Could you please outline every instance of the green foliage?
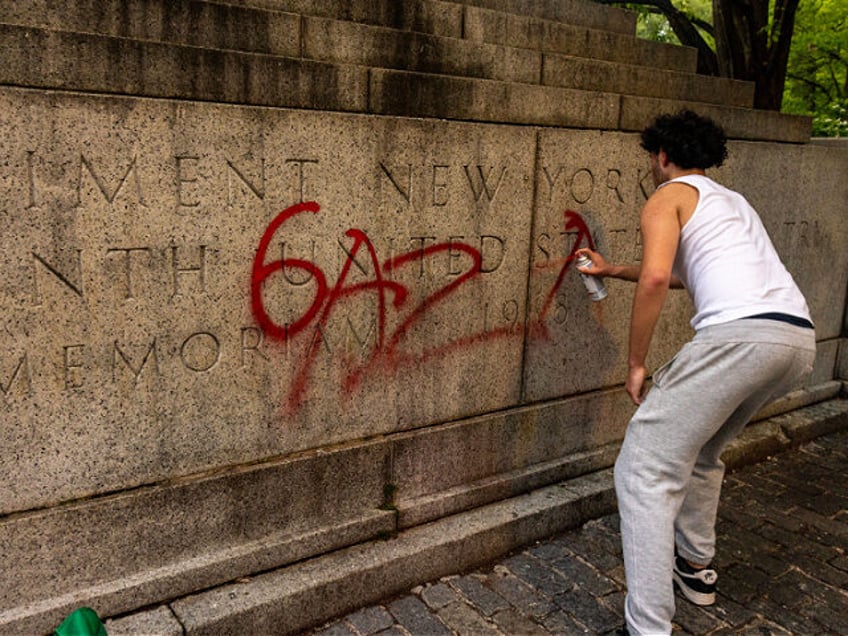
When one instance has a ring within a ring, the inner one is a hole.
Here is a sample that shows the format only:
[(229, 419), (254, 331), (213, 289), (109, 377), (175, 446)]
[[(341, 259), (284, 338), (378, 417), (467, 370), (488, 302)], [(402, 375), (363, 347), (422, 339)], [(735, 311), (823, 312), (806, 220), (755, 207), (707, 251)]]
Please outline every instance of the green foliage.
[(799, 6), (793, 38), (782, 108), (784, 112), (813, 115), (813, 134), (820, 136), (848, 136), (848, 0), (802, 0)]
[[(813, 134), (817, 136), (848, 136), (848, 0), (801, 0), (797, 12), (781, 110), (788, 113), (809, 115), (813, 116)], [(666, 18), (652, 4), (635, 2), (623, 5), (638, 13), (637, 32), (640, 37), (665, 42), (680, 44)], [(672, 5), (687, 15), (714, 50), (714, 41), (709, 30), (701, 27), (701, 23), (712, 24), (712, 0), (672, 0)], [(777, 34), (770, 30), (770, 37), (776, 38)], [(770, 23), (773, 16), (770, 10)]]
[[(619, 5), (637, 13), (637, 36), (647, 39), (674, 44), (680, 44), (667, 19), (659, 10), (649, 4), (635, 3), (623, 3)], [(709, 29), (704, 28), (704, 25), (712, 25), (712, 0), (674, 0), (672, 4), (687, 16), (699, 30), (701, 34), (710, 45), (714, 46), (713, 36)]]

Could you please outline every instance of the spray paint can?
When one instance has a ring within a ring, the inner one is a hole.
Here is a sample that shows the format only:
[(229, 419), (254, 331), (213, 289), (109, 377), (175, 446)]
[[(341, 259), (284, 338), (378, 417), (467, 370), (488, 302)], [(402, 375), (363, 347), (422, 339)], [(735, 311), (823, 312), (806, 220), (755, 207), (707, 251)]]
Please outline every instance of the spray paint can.
[[(582, 279), (592, 301), (600, 301), (607, 297), (608, 293), (603, 282), (600, 278), (580, 272), (579, 273)], [(577, 256), (576, 265), (583, 268), (592, 268), (593, 264), (590, 258), (584, 254)]]

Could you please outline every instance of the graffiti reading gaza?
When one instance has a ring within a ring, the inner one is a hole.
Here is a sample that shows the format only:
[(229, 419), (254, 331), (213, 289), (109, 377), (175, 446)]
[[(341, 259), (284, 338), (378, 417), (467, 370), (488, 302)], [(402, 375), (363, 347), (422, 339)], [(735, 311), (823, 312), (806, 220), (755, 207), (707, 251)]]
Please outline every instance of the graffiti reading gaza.
[[(296, 410), (304, 400), (315, 363), (321, 351), (321, 334), (342, 301), (369, 294), (376, 303), (377, 315), (374, 342), (361, 364), (348, 364), (342, 383), (343, 391), (354, 392), (367, 374), (392, 372), (402, 368), (421, 364), (455, 350), (482, 345), (494, 339), (521, 336), (526, 328), (528, 337), (547, 338), (546, 320), (579, 247), (595, 247), (589, 229), (580, 214), (570, 210), (564, 211), (564, 231), (575, 236), (570, 252), (563, 259), (549, 260), (542, 268), (559, 267), (557, 275), (534, 319), (525, 326), (516, 315), (510, 324), (443, 342), (433, 342), (414, 353), (404, 350), (404, 342), (414, 327), (426, 322), (429, 313), (452, 296), (459, 294), (484, 272), (480, 248), (462, 242), (452, 241), (428, 245), (381, 260), (367, 232), (352, 227), (345, 234), (354, 242), (335, 281), (331, 284), (322, 268), (311, 260), (288, 257), (268, 260), (268, 252), (273, 242), (285, 236), (285, 224), (299, 215), (318, 215), (322, 210), (317, 202), (301, 202), (281, 211), (270, 223), (262, 236), (253, 261), (250, 295), (252, 313), (263, 334), (271, 341), (288, 343), (300, 338), (306, 341), (305, 352), (295, 370), (289, 389), (286, 407), (290, 412)], [(289, 270), (299, 270), (313, 282), (309, 305), (293, 319), (282, 321), (269, 309), (264, 292), (266, 284)], [(429, 259), (446, 252), (464, 255), (467, 265), (455, 278), (427, 293), (419, 294), (407, 284), (398, 281), (396, 274), (410, 267), (419, 267)], [(372, 279), (353, 282), (351, 270), (359, 254), (373, 269)]]

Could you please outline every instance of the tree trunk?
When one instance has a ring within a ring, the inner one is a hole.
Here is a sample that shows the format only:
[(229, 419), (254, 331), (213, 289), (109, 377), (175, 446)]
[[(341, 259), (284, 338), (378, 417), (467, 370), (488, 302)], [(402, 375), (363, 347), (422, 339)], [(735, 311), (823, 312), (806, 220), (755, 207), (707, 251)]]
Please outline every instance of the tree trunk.
[(772, 24), (769, 24), (769, 0), (713, 0), (713, 8), (717, 54), (721, 76), (755, 82), (755, 107), (761, 109), (780, 110), (795, 16), (799, 0), (775, 0)]
[(653, 7), (664, 15), (682, 44), (698, 49), (698, 73), (716, 75), (753, 82), (755, 86), (754, 106), (761, 109), (780, 110), (788, 63), (790, 47), (799, 0), (774, 0), (771, 23), (769, 10), (770, 0), (713, 0), (713, 17), (716, 52), (712, 51), (693, 24), (691, 19), (675, 7), (670, 0), (639, 0), (628, 2), (621, 0), (596, 0), (603, 4), (633, 4)]

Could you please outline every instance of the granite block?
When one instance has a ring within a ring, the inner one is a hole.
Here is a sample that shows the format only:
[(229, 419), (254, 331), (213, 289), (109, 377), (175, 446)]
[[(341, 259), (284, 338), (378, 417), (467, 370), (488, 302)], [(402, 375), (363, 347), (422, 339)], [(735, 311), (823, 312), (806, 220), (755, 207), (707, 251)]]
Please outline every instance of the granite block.
[(71, 2), (53, 2), (46, 0), (0, 0), (0, 13), (3, 23), (36, 28), (170, 43), (208, 48), (258, 52), (290, 57), (299, 55), (300, 41), (300, 17), (294, 14), (275, 11), (265, 11), (244, 7), (194, 0), (75, 0)]
[(619, 8), (602, 7), (590, 2), (579, 0), (463, 0), (463, 4), (473, 7), (480, 7), (503, 13), (526, 16), (573, 25), (632, 35), (635, 34), (636, 13)]
[(613, 129), (618, 127), (619, 97), (612, 94), (553, 87), (434, 75), (379, 69), (373, 69), (370, 76), (369, 112), (384, 115), (426, 117), (501, 123), (590, 128)]
[(747, 108), (753, 108), (754, 83), (646, 67), (633, 64), (631, 59), (625, 63), (601, 61), (582, 57), (551, 54), (545, 53), (544, 58), (542, 83), (546, 85), (625, 94), (719, 104)]
[(418, 72), (481, 78), (510, 82), (538, 83), (541, 73), (541, 54), (533, 51), (474, 42), (464, 40), (369, 26), (348, 22), (306, 17), (303, 22), (303, 38), (302, 53), (304, 58), (344, 64), (353, 64)]
[(611, 481), (607, 477), (570, 489), (554, 486), (402, 532), (392, 541), (365, 544), (254, 577), (246, 584), (225, 586), (175, 601), (170, 605), (189, 635), (225, 633), (229, 631), (260, 633), (272, 631), (283, 634), (296, 633), (329, 618), (404, 591), (418, 583), (489, 562), (515, 545), (526, 544), (565, 528), (574, 527), (585, 521), (576, 491), (593, 500), (602, 492), (611, 492)]
[(228, 4), (334, 19), (351, 21), (360, 23), (458, 38), (462, 37), (463, 5), (459, 3), (434, 0), (408, 0), (401, 2), (393, 0), (229, 0)]
[(167, 605), (154, 609), (148, 610), (117, 619), (107, 620), (105, 626), (107, 633), (111, 636), (183, 636), (183, 631), (182, 627)]
[(375, 435), (507, 408), (520, 400), (522, 341), (535, 134), (524, 129), (414, 121), (4, 89), (0, 95), (0, 148), (9, 161), (0, 173), (3, 219), (9, 230), (2, 239), (0, 302), (4, 308), (0, 368), (8, 419), (19, 424), (2, 430), (3, 512), (24, 510)]
[(79, 603), (96, 607), (105, 617), (119, 614), (181, 594), (186, 594), (379, 536), (394, 530), (394, 512), (381, 510), (389, 462), (385, 444), (373, 444), (233, 470), (221, 474), (155, 486), (10, 517), (0, 521), (0, 577), (18, 582), (0, 591), (0, 633), (41, 630)]
[[(529, 330), (525, 363), (525, 399), (531, 402), (618, 385), (626, 376), (626, 358), (633, 284), (607, 279), (608, 297), (600, 302), (591, 301), (573, 265), (573, 253), (577, 248), (594, 246), (613, 263), (635, 263), (641, 257), (641, 236), (639, 230), (639, 209), (653, 190), (646, 156), (633, 136), (600, 131), (545, 130), (539, 136), (539, 162), (536, 174), (537, 201), (533, 226), (533, 246), (530, 280)], [(656, 330), (648, 362), (652, 369), (670, 358), (693, 334), (687, 322), (692, 310), (686, 293), (670, 293)]]
[(804, 143), (809, 141), (811, 132), (811, 117), (792, 115), (771, 111), (736, 108), (696, 102), (692, 100), (674, 100), (632, 96), (622, 95), (620, 129), (628, 131), (639, 131), (649, 124), (659, 112), (673, 112), (688, 108), (713, 118), (723, 126), (729, 138), (795, 143)]
[(499, 12), (471, 6), (465, 8), (464, 37), (479, 42), (484, 42), (580, 57), (692, 73), (696, 71), (697, 53), (694, 48), (670, 45), (636, 38), (633, 32), (627, 33), (581, 27), (569, 24), (522, 15)]

